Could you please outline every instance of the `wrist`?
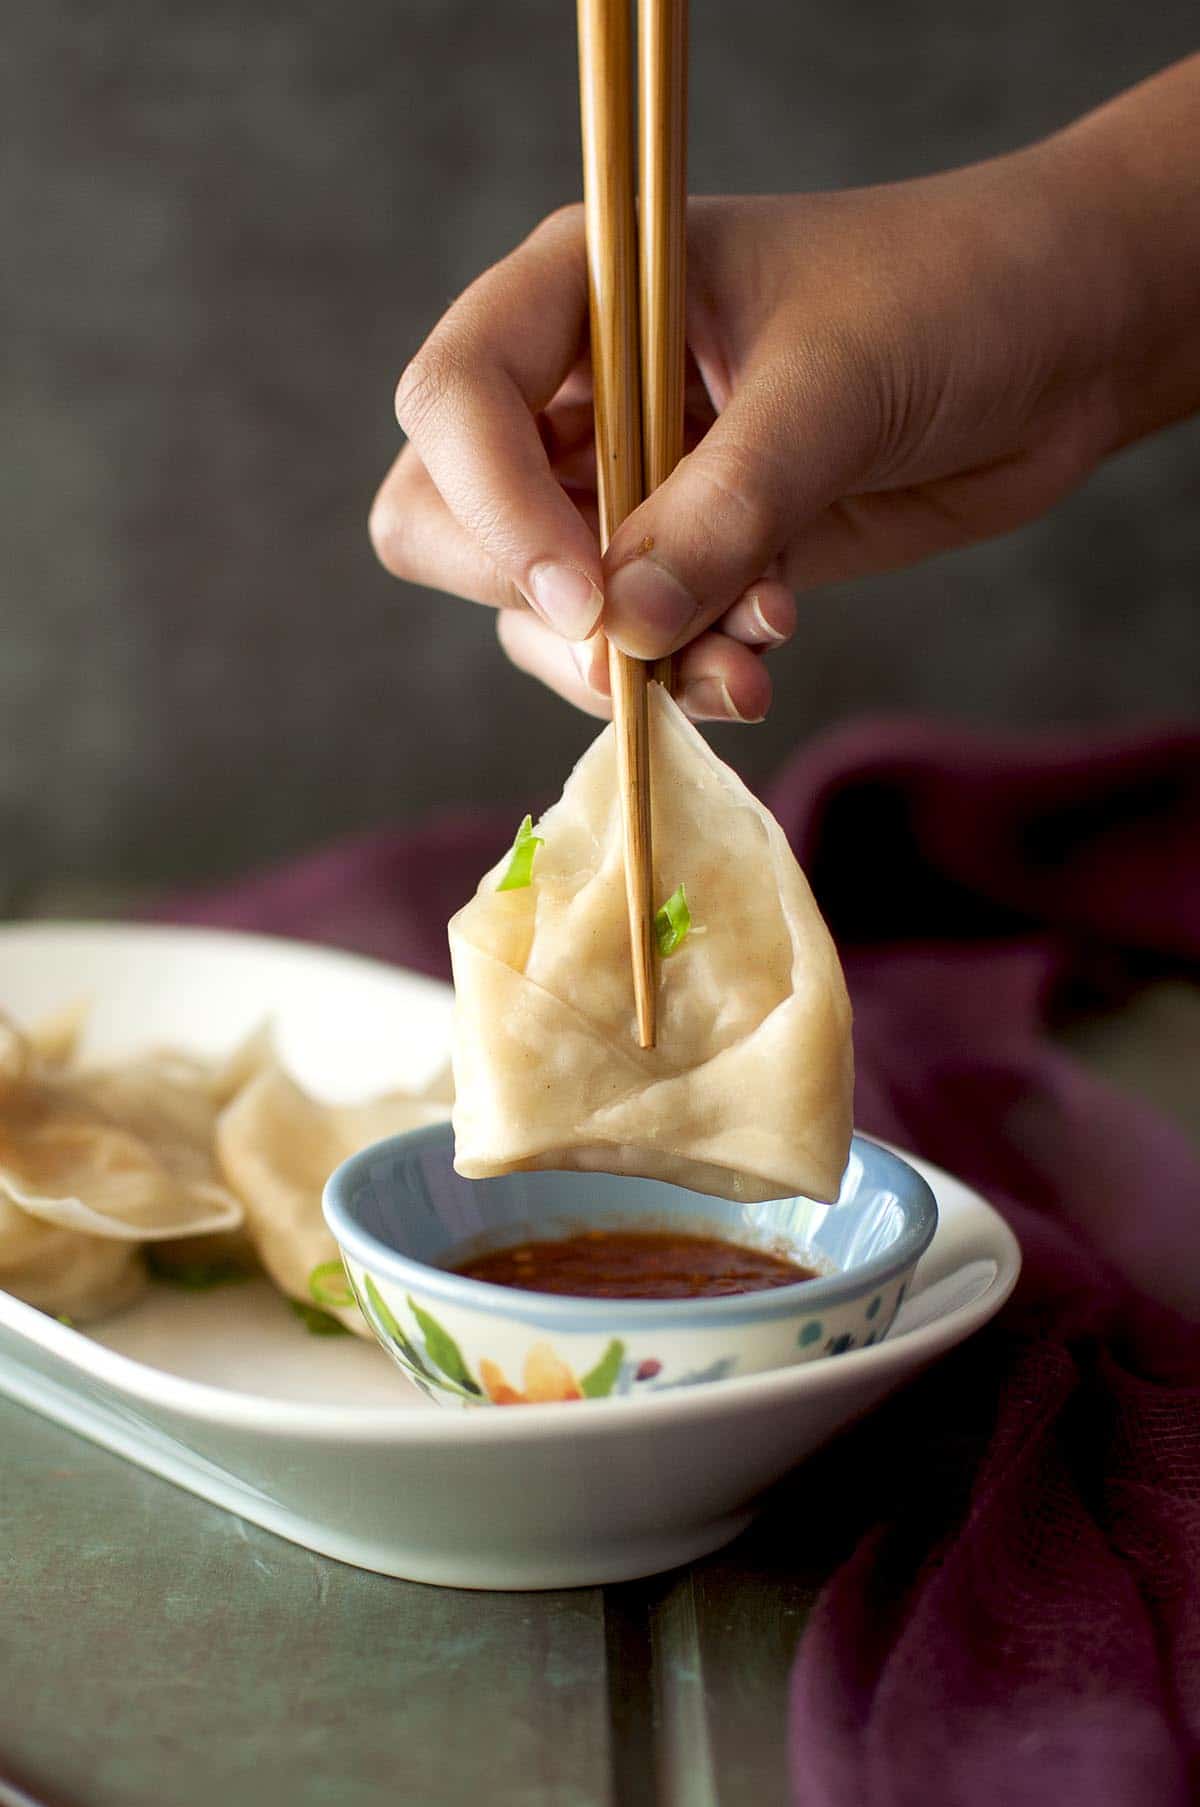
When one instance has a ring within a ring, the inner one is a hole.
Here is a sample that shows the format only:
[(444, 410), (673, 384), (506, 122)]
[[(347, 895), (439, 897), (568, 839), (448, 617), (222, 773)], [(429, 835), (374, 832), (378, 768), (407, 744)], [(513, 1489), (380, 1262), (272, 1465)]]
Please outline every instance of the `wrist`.
[(1111, 414), (1112, 450), (1168, 425), (1200, 407), (1200, 352), (1194, 325), (1200, 310), (1200, 186), (1194, 174), (1200, 154), (1200, 58), (1195, 58), (1140, 86), (1026, 153), (1041, 169), (1072, 271), (1072, 286), (1085, 300), (1089, 316), (1081, 345)]

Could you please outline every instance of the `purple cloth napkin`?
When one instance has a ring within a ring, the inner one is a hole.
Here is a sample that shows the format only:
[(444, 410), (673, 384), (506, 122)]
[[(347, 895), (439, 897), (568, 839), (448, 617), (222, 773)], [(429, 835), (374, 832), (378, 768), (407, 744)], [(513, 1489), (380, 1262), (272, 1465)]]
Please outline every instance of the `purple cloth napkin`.
[[(1118, 1001), (1157, 973), (1200, 973), (1200, 734), (1178, 732), (1101, 743), (988, 741), (922, 727), (887, 724), (845, 732), (797, 755), (767, 793), (840, 940), (856, 1011), (859, 1123), (961, 1174), (1002, 1210), (1022, 1241), (1026, 1267), (1016, 1296), (1000, 1320), (819, 1459), (822, 1488), (835, 1490), (857, 1541), (815, 1606), (792, 1673), (790, 1742), (794, 1801), (809, 1807), (1180, 1807), (1200, 1797), (1200, 1247), (1200, 1153), (1179, 1129), (1086, 1073), (1051, 1043), (1054, 1024), (1082, 1006)], [(299, 934), (445, 975), (444, 921), (510, 839), (512, 822), (476, 815), (354, 841), (226, 890), (178, 901), (165, 913), (178, 920)]]
[(1200, 1320), (1200, 1150), (1153, 1111), (1091, 1077), (1052, 1045), (1047, 1031), (1081, 1004), (1118, 1001), (1155, 972), (1200, 972), (1200, 735), (1166, 735), (1099, 746), (990, 744), (921, 728), (851, 732), (792, 762), (769, 798), (809, 870), (842, 946), (856, 1009), (859, 1121), (973, 1181), (1005, 1214), (1024, 1246), (1023, 1282), (1003, 1319), (834, 1451), (822, 1479), (849, 1503), (868, 1500), (856, 1550), (822, 1594), (804, 1635), (792, 1679), (791, 1751), (794, 1798), (805, 1807), (1178, 1807), (1200, 1793), (1200, 1335), (1184, 1319)]

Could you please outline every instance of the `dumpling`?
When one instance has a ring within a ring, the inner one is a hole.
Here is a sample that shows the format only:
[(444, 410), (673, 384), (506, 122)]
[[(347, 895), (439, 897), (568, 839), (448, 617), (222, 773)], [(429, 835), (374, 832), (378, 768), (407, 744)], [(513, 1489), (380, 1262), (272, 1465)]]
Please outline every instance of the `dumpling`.
[(211, 1146), (218, 1108), (187, 1061), (151, 1056), (104, 1071), (66, 1075), (31, 1068), (0, 1083), (0, 1198), (48, 1224), (114, 1240), (143, 1242), (233, 1228), (241, 1222), (241, 1208), (216, 1174)]
[(146, 1272), (136, 1244), (83, 1234), (41, 1221), (0, 1196), (0, 1288), (47, 1313), (82, 1321), (101, 1317), (130, 1303), (146, 1286)]
[(735, 1200), (756, 1201), (798, 1193), (826, 1201), (836, 1198), (849, 1150), (853, 1081), (850, 1007), (836, 949), (778, 823), (712, 751), (659, 684), (650, 685), (654, 854), (658, 899), (684, 885), (692, 926), (676, 952), (658, 963), (657, 1047), (643, 1052), (636, 1042), (614, 736), (611, 726), (587, 750), (539, 827), (531, 881), (525, 888), (497, 889), (509, 861), (499, 862), (448, 926), (456, 995), (454, 1045), (456, 1169), (470, 1179), (533, 1168), (602, 1170), (644, 1175)]
[[(340, 1259), (337, 1245), (324, 1223), (320, 1204), (325, 1180), (340, 1162), (375, 1140), (448, 1117), (450, 1106), (435, 1099), (394, 1094), (360, 1105), (330, 1106), (310, 1098), (280, 1067), (272, 1066), (257, 1075), (221, 1114), (217, 1127), (217, 1152), (223, 1174), (244, 1205), (247, 1234), (269, 1276), (284, 1293), (310, 1304), (309, 1277), (315, 1267)], [(364, 1335), (371, 1334), (356, 1308), (336, 1312), (346, 1325)]]
[(24, 1033), (0, 1017), (0, 1286), (43, 1310), (85, 1321), (129, 1303), (146, 1283), (140, 1248), (151, 1239), (179, 1237), (240, 1224), (241, 1208), (217, 1175), (211, 1146), (217, 1111), (224, 1089), (223, 1070), (168, 1055), (140, 1057), (121, 1066), (77, 1072), (67, 1067), (79, 1025), (78, 1012)]

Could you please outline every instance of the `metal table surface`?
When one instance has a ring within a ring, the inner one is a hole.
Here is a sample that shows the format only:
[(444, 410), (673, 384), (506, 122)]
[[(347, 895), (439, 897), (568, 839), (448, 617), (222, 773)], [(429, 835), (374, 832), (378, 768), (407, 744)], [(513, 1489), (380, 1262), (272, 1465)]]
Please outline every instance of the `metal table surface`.
[(290, 1545), (6, 1400), (0, 1402), (0, 1781), (52, 1807), (366, 1807), (387, 1799), (433, 1807), (630, 1807), (750, 1802), (767, 1807), (785, 1800), (786, 1675), (807, 1607), (847, 1540), (842, 1515), (811, 1486), (785, 1485), (756, 1527), (719, 1555), (646, 1583), (549, 1593), (490, 1594), (432, 1588), (354, 1569)]

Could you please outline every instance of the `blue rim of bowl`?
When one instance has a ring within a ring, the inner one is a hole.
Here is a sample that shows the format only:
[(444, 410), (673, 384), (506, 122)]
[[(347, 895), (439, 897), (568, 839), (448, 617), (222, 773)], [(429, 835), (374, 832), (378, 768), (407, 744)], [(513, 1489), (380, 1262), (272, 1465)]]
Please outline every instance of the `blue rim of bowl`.
[(541, 1294), (465, 1277), (397, 1251), (357, 1223), (349, 1204), (349, 1193), (371, 1168), (405, 1148), (451, 1140), (450, 1124), (436, 1124), (397, 1134), (367, 1147), (342, 1163), (327, 1180), (323, 1196), (324, 1218), (340, 1248), (367, 1271), (463, 1308), (566, 1331), (599, 1330), (623, 1324), (647, 1330), (772, 1320), (848, 1304), (865, 1292), (880, 1290), (910, 1271), (932, 1241), (939, 1217), (933, 1191), (917, 1171), (889, 1149), (856, 1134), (851, 1150), (869, 1149), (888, 1174), (906, 1219), (899, 1236), (884, 1254), (851, 1269), (768, 1290), (692, 1300), (620, 1300)]

